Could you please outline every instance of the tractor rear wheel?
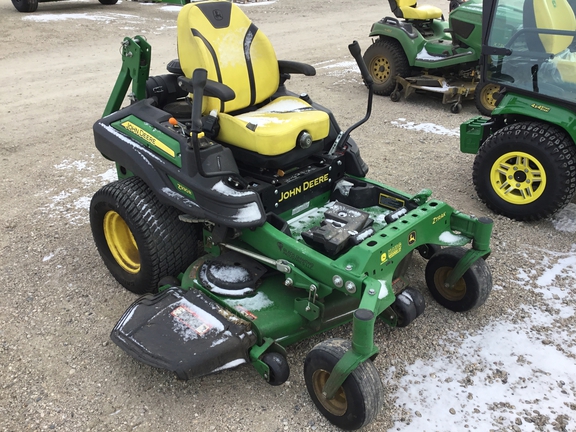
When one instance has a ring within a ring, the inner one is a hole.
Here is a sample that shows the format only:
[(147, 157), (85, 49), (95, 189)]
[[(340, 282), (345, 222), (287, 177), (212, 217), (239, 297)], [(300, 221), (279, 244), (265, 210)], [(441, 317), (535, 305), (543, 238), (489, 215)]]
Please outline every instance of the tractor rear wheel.
[(132, 177), (111, 183), (101, 188), (92, 198), (90, 209), (90, 220), (93, 236), (98, 250), (106, 266), (119, 283), (132, 292), (139, 294), (157, 291), (159, 281), (166, 276), (176, 276), (183, 271), (197, 258), (199, 250), (198, 242), (200, 234), (199, 226), (182, 222), (176, 209), (162, 204), (144, 182), (139, 177)]
[(390, 95), (396, 86), (396, 76), (406, 77), (410, 75), (410, 67), (404, 51), (400, 43), (396, 39), (381, 38), (369, 47), (363, 55), (363, 59), (374, 82), (372, 87), (375, 94), (386, 96)]
[(34, 12), (37, 10), (38, 6), (38, 0), (12, 0), (13, 6), (20, 12)]
[(488, 138), (480, 148), (473, 165), (473, 180), (478, 196), (489, 208), (495, 212), (520, 221), (533, 221), (548, 217), (568, 204), (572, 199), (576, 190), (576, 145), (563, 129), (541, 122), (529, 121), (516, 123), (506, 126)]

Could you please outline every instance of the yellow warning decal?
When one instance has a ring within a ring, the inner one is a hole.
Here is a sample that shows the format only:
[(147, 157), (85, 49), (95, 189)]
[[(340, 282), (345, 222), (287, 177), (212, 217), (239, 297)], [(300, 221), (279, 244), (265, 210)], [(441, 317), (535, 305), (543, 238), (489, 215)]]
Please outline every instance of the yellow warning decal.
[(152, 145), (157, 148), (158, 148), (170, 156), (175, 157), (175, 152), (168, 146), (141, 128), (129, 121), (126, 121), (120, 124), (130, 132), (136, 135)]

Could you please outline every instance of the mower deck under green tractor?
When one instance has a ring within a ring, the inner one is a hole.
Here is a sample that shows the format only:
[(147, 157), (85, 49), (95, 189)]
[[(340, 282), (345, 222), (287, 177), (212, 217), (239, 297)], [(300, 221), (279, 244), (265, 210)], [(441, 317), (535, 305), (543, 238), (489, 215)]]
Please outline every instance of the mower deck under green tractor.
[[(242, 58), (249, 53), (248, 79), (258, 80), (259, 70), (270, 76), (270, 67), (260, 69), (254, 45), (262, 51), (267, 41), (234, 3), (213, 1), (184, 5), (178, 19), (180, 59), (169, 64), (170, 75), (148, 77), (152, 49), (140, 36), (123, 40), (122, 69), (103, 118), (94, 123), (95, 144), (101, 153), (117, 165), (119, 180), (104, 187), (93, 196), (90, 221), (98, 250), (111, 273), (125, 288), (142, 295), (115, 325), (111, 337), (123, 350), (144, 363), (175, 372), (183, 380), (250, 363), (271, 385), (280, 385), (289, 377), (286, 346), (352, 321), (352, 340), (330, 339), (311, 349), (304, 364), (304, 377), (312, 400), (327, 419), (343, 429), (357, 429), (373, 420), (383, 404), (382, 385), (371, 360), (380, 352), (373, 335), (377, 318), (391, 326), (406, 326), (424, 311), (424, 296), (407, 282), (406, 274), (414, 249), (427, 260), (425, 282), (435, 300), (451, 310), (464, 312), (484, 304), (492, 287), (491, 274), (484, 260), (490, 253), (491, 219), (470, 217), (431, 197), (429, 189), (412, 196), (364, 177), (368, 170), (349, 132), (369, 119), (372, 95), (371, 82), (356, 42), (349, 45), (370, 90), (367, 116), (346, 131), (340, 129), (331, 112), (305, 95), (297, 96), (287, 91), (283, 83), (293, 73), (315, 74), (312, 66), (273, 59), (281, 79), (270, 95), (237, 111), (227, 109), (227, 103), (262, 86), (258, 83), (239, 90), (237, 81), (225, 81), (227, 72), (211, 36), (234, 27), (236, 34), (250, 34), (238, 43)], [(315, 120), (294, 134), (296, 145), (284, 139), (291, 129), (282, 129), (271, 147), (247, 148), (252, 142), (226, 142), (228, 122), (244, 122), (252, 133), (282, 117), (304, 124), (310, 114)], [(199, 47), (210, 46), (217, 72), (190, 49), (197, 41), (188, 36), (202, 34)], [(133, 104), (119, 108), (131, 82)], [(207, 28), (187, 27), (191, 14), (195, 26), (206, 17)], [(271, 154), (278, 144), (294, 147), (277, 155)], [(214, 111), (201, 105), (216, 102)], [(215, 29), (211, 17), (221, 17)], [(187, 54), (198, 61), (191, 67)]]

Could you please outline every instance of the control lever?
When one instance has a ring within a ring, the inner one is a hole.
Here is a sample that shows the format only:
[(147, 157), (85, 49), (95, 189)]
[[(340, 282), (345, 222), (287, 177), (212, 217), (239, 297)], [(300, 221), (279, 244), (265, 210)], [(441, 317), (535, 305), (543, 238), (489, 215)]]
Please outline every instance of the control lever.
[(373, 95), (373, 88), (372, 90), (373, 81), (363, 60), (360, 47), (357, 41), (353, 41), (353, 43), (348, 46), (350, 52), (356, 61), (364, 81), (368, 89), (368, 101), (367, 110), (364, 118), (350, 127), (345, 131), (341, 131), (334, 142), (328, 153), (331, 154), (335, 153), (339, 149), (344, 148), (347, 142), (349, 136), (352, 131), (367, 121), (371, 114)]

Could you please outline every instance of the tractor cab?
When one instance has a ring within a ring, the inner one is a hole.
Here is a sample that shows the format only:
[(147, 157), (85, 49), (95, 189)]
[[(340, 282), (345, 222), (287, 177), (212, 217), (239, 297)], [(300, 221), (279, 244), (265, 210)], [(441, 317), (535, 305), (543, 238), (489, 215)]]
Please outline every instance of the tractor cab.
[(574, 120), (576, 97), (576, 19), (573, 7), (567, 0), (484, 0), (481, 73), (484, 88), (501, 89), (493, 92), (495, 108), (488, 118), (480, 117), (472, 118), (461, 125), (460, 147), (462, 152), (477, 154), (473, 169), (473, 182), (480, 199), (495, 212), (517, 220), (530, 221), (546, 218), (560, 210), (572, 200), (576, 192), (576, 124)]
[[(576, 102), (576, 49), (574, 42), (576, 35), (576, 18), (573, 8), (567, 0), (516, 0), (512, 2), (499, 0), (488, 2), (485, 19), (486, 27), (484, 34), (484, 43), (488, 56), (484, 65), (486, 79), (506, 88), (502, 95), (507, 91), (515, 91), (525, 94), (535, 94), (541, 101), (552, 100), (562, 104)], [(522, 22), (510, 21), (510, 16), (516, 16), (522, 13)]]

